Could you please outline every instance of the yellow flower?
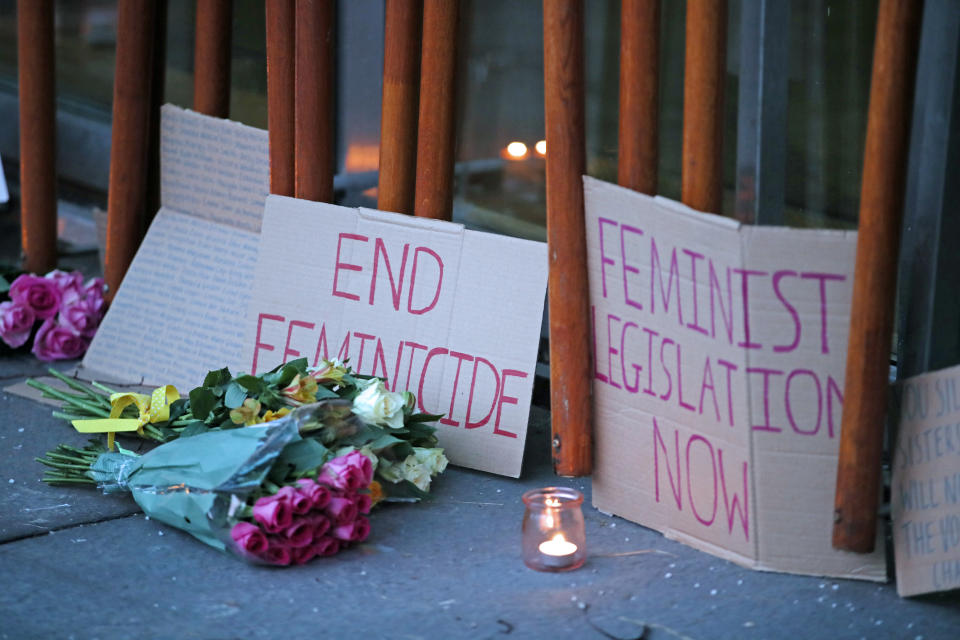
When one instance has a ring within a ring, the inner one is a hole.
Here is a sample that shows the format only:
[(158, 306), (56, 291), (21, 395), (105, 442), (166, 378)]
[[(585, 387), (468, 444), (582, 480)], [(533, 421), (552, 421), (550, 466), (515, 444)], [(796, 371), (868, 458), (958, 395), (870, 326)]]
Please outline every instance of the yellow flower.
[(283, 407), (277, 411), (268, 410), (264, 415), (261, 422), (268, 422), (282, 418), (290, 413), (291, 409), (287, 407)]
[(332, 360), (322, 360), (321, 366), (314, 368), (308, 370), (311, 377), (319, 383), (331, 382), (337, 384), (341, 384), (344, 376), (348, 371), (346, 366), (341, 363), (336, 359)]
[(281, 392), (293, 404), (298, 404), (314, 402), (316, 399), (316, 394), (318, 387), (317, 381), (312, 376), (307, 376), (302, 379), (298, 373), (290, 384)]
[(258, 424), (261, 420), (259, 414), (261, 406), (258, 400), (251, 398), (247, 398), (241, 406), (230, 411), (230, 417), (232, 422), (236, 424), (243, 424), (247, 426)]
[(373, 506), (385, 499), (386, 495), (380, 483), (374, 480), (370, 484), (368, 488)]

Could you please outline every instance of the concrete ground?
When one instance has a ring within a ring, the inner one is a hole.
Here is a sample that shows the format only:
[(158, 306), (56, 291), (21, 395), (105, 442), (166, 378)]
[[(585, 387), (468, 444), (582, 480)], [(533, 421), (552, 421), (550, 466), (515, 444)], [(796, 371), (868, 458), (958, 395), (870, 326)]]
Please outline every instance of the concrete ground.
[[(170, 527), (146, 519), (129, 496), (105, 496), (91, 488), (48, 487), (39, 480), (44, 469), (33, 460), (61, 442), (84, 444), (85, 438), (51, 415), (49, 407), (0, 391), (0, 640), (54, 638), (83, 640), (125, 638), (224, 640), (238, 638), (609, 638), (663, 640), (682, 638), (856, 638), (952, 639), (960, 637), (960, 592), (907, 599), (898, 598), (894, 585), (755, 572), (683, 546), (639, 525), (585, 507), (589, 557), (583, 568), (566, 574), (539, 573), (524, 567), (520, 554), (521, 494), (528, 489), (554, 484), (574, 486), (590, 497), (590, 479), (556, 479), (549, 463), (549, 413), (533, 409), (523, 476), (518, 481), (452, 467), (435, 482), (432, 501), (417, 505), (389, 505), (374, 512), (369, 542), (337, 556), (286, 570), (253, 566), (219, 552)], [(0, 356), (0, 387), (45, 373), (45, 366), (28, 356)], [(0, 212), (0, 253), (9, 263), (19, 249), (16, 211)], [(80, 267), (89, 275), (98, 267), (95, 253), (62, 259), (63, 268)]]

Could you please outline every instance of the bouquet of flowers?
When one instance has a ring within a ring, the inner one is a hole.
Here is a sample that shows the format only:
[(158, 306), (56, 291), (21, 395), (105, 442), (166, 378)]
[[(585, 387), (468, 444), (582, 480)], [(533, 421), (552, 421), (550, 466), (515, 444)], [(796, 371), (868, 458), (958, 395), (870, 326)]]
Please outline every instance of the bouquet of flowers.
[[(381, 378), (355, 375), (345, 363), (324, 360), (319, 367), (308, 367), (305, 357), (279, 366), (259, 376), (244, 374), (234, 377), (226, 368), (209, 372), (202, 385), (192, 390), (185, 399), (169, 384), (148, 395), (117, 392), (97, 382), (88, 385), (51, 370), (70, 390), (57, 389), (33, 379), (26, 382), (62, 404), (55, 416), (69, 420), (81, 431), (93, 421), (104, 424), (100, 431), (109, 432), (108, 447), (112, 445), (112, 432), (125, 432), (162, 443), (211, 432), (243, 430), (287, 417), (297, 407), (322, 401), (324, 420), (299, 420), (300, 437), (333, 451), (359, 450), (375, 461), (375, 476), (368, 486), (374, 503), (382, 499), (414, 501), (427, 497), (432, 479), (446, 468), (447, 460), (437, 443), (434, 422), (442, 416), (415, 412), (416, 400), (411, 392), (391, 392)], [(55, 473), (45, 478), (51, 482), (60, 481)]]
[(327, 428), (343, 432), (360, 428), (357, 417), (342, 413), (341, 400), (333, 400), (302, 407), (282, 419), (241, 429), (213, 430), (173, 440), (141, 455), (122, 449), (113, 453), (96, 442), (82, 450), (62, 445), (41, 461), (52, 467), (48, 481), (98, 484), (106, 492), (128, 491), (147, 516), (185, 531), (209, 545), (255, 562), (276, 565), (302, 564), (318, 556), (330, 556), (353, 543), (364, 541), (371, 531), (367, 515), (373, 502), (368, 492), (377, 458), (351, 448), (335, 453), (315, 439), (301, 437), (301, 433)]
[[(5, 290), (10, 299), (0, 303), (0, 338), (11, 349), (20, 348), (33, 339), (31, 351), (38, 358), (45, 361), (78, 358), (84, 354), (105, 313), (104, 282), (101, 278), (94, 278), (84, 283), (82, 273), (54, 270), (42, 277), (27, 273), (19, 275)], [(7, 285), (6, 280), (0, 280), (0, 290)]]

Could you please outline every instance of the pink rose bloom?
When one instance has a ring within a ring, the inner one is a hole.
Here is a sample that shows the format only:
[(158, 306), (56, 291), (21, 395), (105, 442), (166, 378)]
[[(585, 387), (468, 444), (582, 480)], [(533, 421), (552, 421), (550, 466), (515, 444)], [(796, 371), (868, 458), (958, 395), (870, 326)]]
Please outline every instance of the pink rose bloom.
[(299, 548), (308, 546), (312, 544), (314, 537), (314, 526), (308, 519), (299, 519), (284, 530), (283, 535), (286, 539), (289, 547), (294, 548)]
[(352, 498), (344, 497), (333, 497), (325, 510), (326, 513), (330, 518), (335, 526), (348, 523), (356, 519), (357, 515), (357, 508)]
[(290, 564), (292, 560), (291, 550), (283, 540), (271, 536), (268, 540), (268, 548), (260, 557), (267, 562), (271, 564), (285, 566)]
[(27, 274), (23, 274), (13, 281), (9, 291), (10, 298), (15, 302), (30, 308), (39, 319), (46, 319), (56, 315), (60, 307), (63, 295), (54, 280)]
[(31, 308), (10, 301), (0, 302), (0, 337), (11, 348), (21, 347), (28, 339), (36, 318)]
[(90, 306), (94, 310), (102, 312), (105, 304), (104, 297), (104, 292), (105, 284), (103, 278), (96, 277), (89, 280), (83, 288), (83, 295), (84, 299)]
[(60, 325), (52, 318), (48, 318), (41, 326), (35, 337), (31, 351), (39, 360), (50, 361), (64, 359), (72, 359), (80, 357), (86, 350), (89, 345), (88, 339), (76, 334), (70, 329)]
[(312, 515), (309, 520), (313, 529), (313, 536), (314, 540), (318, 539), (325, 535), (329, 530), (331, 526), (329, 518), (321, 514)]
[(327, 557), (335, 555), (340, 550), (341, 542), (336, 538), (325, 536), (315, 541), (312, 547), (315, 551), (317, 556), (322, 557)]
[(317, 553), (315, 546), (311, 544), (307, 545), (307, 546), (291, 549), (292, 563), (298, 565), (302, 565), (308, 562), (315, 557), (316, 557)]
[(265, 496), (258, 499), (253, 508), (253, 513), (254, 519), (262, 525), (267, 532), (274, 533), (278, 533), (288, 527), (292, 524), (292, 510), (289, 504), (285, 501), (277, 496)]
[(353, 451), (348, 454), (334, 459), (324, 464), (318, 477), (318, 481), (333, 487), (349, 491), (355, 491), (369, 486), (373, 473), (372, 461), (359, 451)]
[(63, 304), (68, 304), (77, 300), (83, 297), (83, 281), (82, 274), (76, 271), (70, 272), (66, 272), (56, 269), (46, 274), (45, 278), (51, 280), (55, 283), (61, 294), (61, 300)]
[(92, 309), (88, 300), (77, 300), (63, 305), (57, 317), (59, 324), (70, 329), (75, 333), (87, 338), (92, 338), (95, 334), (102, 318), (102, 312)]
[(295, 515), (303, 515), (310, 511), (312, 505), (308, 497), (300, 492), (294, 486), (284, 486), (276, 493), (276, 498), (286, 501)]
[(359, 542), (364, 540), (369, 536), (370, 528), (368, 518), (360, 517), (352, 522), (338, 526), (333, 528), (331, 534), (336, 538), (345, 542)]
[(246, 553), (258, 556), (266, 551), (268, 547), (268, 542), (266, 537), (262, 531), (256, 526), (250, 523), (241, 521), (235, 524), (231, 531), (231, 536), (235, 543)]
[(327, 488), (314, 482), (313, 480), (304, 478), (296, 481), (300, 485), (299, 492), (307, 497), (310, 501), (313, 509), (323, 509), (329, 503), (331, 495)]
[(362, 493), (357, 493), (353, 498), (355, 504), (359, 513), (362, 514), (369, 514), (372, 507), (372, 499), (370, 495)]

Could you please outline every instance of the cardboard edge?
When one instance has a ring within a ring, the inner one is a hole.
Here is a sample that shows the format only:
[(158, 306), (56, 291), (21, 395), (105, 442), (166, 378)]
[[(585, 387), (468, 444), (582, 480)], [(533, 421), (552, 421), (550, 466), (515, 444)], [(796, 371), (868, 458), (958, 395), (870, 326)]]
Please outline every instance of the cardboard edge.
[(360, 207), (355, 209), (361, 219), (376, 222), (394, 224), (421, 230), (441, 233), (456, 234), (464, 234), (465, 226), (460, 223), (413, 216)]

